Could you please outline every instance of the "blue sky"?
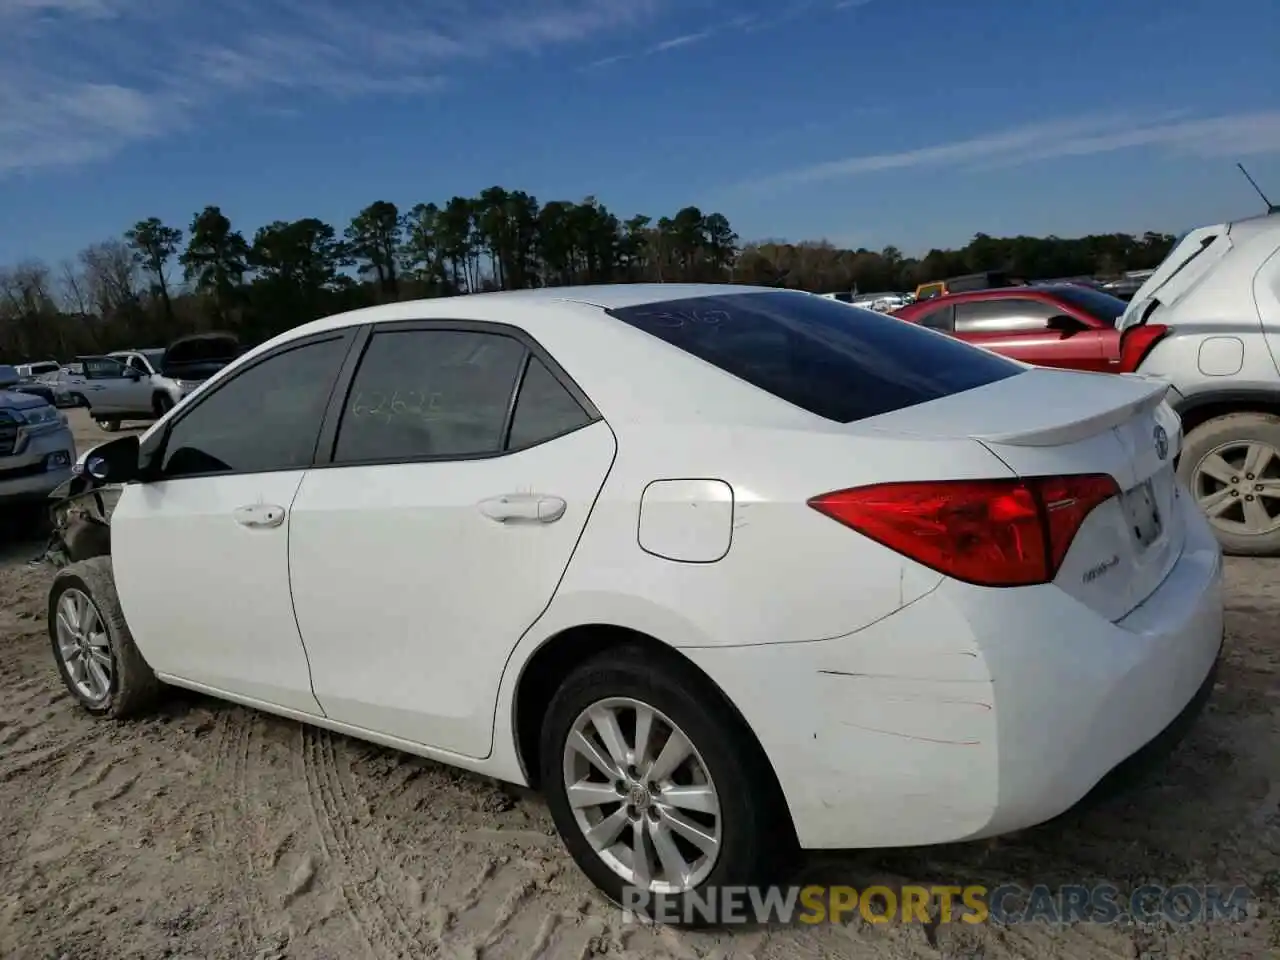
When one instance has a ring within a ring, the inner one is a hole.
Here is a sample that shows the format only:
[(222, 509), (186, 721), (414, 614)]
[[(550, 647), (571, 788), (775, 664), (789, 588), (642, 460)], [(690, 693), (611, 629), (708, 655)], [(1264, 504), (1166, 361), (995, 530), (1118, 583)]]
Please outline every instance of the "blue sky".
[(384, 198), (403, 207), (496, 185), (527, 190), (543, 201), (596, 195), (618, 215), (668, 214), (689, 203), (725, 213), (743, 238), (817, 239), (876, 248), (895, 243), (909, 253), (962, 244), (977, 230), (993, 234), (1168, 230), (1259, 212), (1260, 204), (1233, 166), (1239, 158), (1280, 203), (1280, 3), (1262, 0), (457, 0), (0, 0), (0, 264), (34, 256), (55, 262), (152, 214), (184, 229), (203, 204), (217, 203), (248, 236), (265, 221), (317, 215), (341, 227), (362, 205)]

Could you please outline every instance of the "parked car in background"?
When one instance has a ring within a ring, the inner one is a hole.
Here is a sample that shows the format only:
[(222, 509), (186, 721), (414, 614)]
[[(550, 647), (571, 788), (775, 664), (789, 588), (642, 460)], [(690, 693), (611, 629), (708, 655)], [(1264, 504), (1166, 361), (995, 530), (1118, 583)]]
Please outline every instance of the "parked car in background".
[(1106, 282), (1100, 285), (1102, 290), (1126, 302), (1130, 301), (1134, 295), (1154, 272), (1154, 270), (1140, 270), (1138, 271), (1130, 271), (1120, 278)]
[(919, 301), (931, 299), (951, 293), (956, 293), (1017, 285), (1021, 285), (1021, 281), (1004, 271), (986, 271), (978, 273), (958, 276), (939, 281), (935, 281), (919, 285), (913, 295), (914, 300)]
[(56, 361), (50, 360), (18, 364), (15, 368), (19, 377), (24, 380), (33, 380), (51, 374), (55, 374), (61, 369), (61, 365)]
[(1173, 483), (1180, 428), (1158, 381), (1033, 368), (891, 318), (802, 292), (728, 285), (624, 284), (510, 292), (389, 304), (316, 321), (286, 332), (228, 366), (139, 438), (124, 435), (87, 453), (84, 473), (104, 485), (123, 484), (110, 519), (109, 555), (77, 560), (57, 573), (49, 597), (51, 647), (67, 689), (90, 714), (115, 718), (144, 710), (166, 682), (543, 790), (556, 826), (582, 871), (615, 902), (635, 885), (680, 917), (722, 885), (766, 882), (792, 850), (919, 845), (998, 835), (1050, 819), (1080, 800), (1111, 770), (1195, 711), (1212, 690), (1223, 630), (1222, 556), (1204, 518)]
[(75, 444), (65, 416), (41, 396), (14, 390), (21, 380), (16, 368), (0, 364), (0, 504), (42, 500), (69, 477), (75, 454)]
[(92, 416), (102, 429), (115, 432), (123, 420), (151, 420), (162, 416), (211, 375), (241, 353), (239, 341), (231, 334), (210, 333), (184, 337), (163, 349), (117, 351), (102, 356), (79, 358), (85, 370), (84, 392)]
[(1093, 288), (1069, 283), (985, 289), (967, 293), (948, 294), (902, 307), (895, 316), (951, 335), (1018, 360), (1044, 366), (1090, 371), (1133, 372), (1165, 330), (1160, 324), (1123, 334), (1115, 325), (1125, 310), (1126, 303)]
[(838, 292), (819, 294), (824, 298), (836, 300), (850, 305), (885, 313), (892, 312), (909, 302), (913, 301), (912, 295), (894, 292), (885, 292), (865, 294), (859, 294), (851, 292)]
[(1145, 338), (1151, 342), (1136, 371), (1172, 383), (1171, 402), (1181, 416), (1187, 441), (1178, 473), (1206, 513), (1227, 551), (1247, 555), (1280, 556), (1280, 212), (1209, 226), (1189, 232), (1135, 293), (1118, 324), (1123, 338)]

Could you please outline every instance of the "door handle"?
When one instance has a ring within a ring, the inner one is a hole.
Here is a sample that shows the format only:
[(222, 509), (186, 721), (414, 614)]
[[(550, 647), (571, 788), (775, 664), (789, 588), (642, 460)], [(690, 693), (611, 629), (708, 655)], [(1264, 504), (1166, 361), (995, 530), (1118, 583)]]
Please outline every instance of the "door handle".
[(478, 505), (482, 513), (491, 519), (501, 523), (516, 521), (551, 523), (560, 519), (565, 513), (567, 505), (563, 498), (538, 494), (508, 494), (481, 501)]
[(285, 509), (281, 506), (266, 504), (258, 504), (238, 507), (233, 512), (233, 517), (238, 524), (251, 528), (271, 528), (278, 527), (283, 523), (285, 516)]

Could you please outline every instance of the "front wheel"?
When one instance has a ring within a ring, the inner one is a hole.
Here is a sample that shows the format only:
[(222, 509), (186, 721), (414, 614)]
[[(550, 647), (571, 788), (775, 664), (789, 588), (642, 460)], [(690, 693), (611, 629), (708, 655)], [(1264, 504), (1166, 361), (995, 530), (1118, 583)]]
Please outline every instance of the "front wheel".
[(97, 424), (104, 432), (115, 432), (119, 430), (121, 421), (117, 418), (109, 419), (94, 418)]
[(60, 570), (55, 578), (48, 598), (48, 629), (55, 661), (65, 685), (85, 710), (94, 715), (121, 718), (141, 713), (153, 703), (160, 683), (136, 647), (121, 610), (114, 585), (110, 557), (102, 556), (72, 564)]
[(1271, 414), (1244, 412), (1224, 415), (1197, 426), (1187, 434), (1178, 468), (1179, 477), (1188, 488), (1211, 523), (1226, 553), (1244, 556), (1272, 556), (1280, 554), (1280, 417)]
[(174, 402), (168, 394), (161, 393), (156, 395), (153, 401), (153, 407), (157, 418), (163, 417), (175, 405)]
[(541, 744), (541, 777), (551, 814), (571, 855), (590, 880), (614, 903), (654, 920), (693, 927), (718, 921), (706, 913), (704, 903), (716, 904), (715, 887), (761, 883), (794, 843), (790, 823), (766, 759), (747, 728), (692, 669), (631, 650), (603, 654), (570, 673), (556, 693), (544, 721)]

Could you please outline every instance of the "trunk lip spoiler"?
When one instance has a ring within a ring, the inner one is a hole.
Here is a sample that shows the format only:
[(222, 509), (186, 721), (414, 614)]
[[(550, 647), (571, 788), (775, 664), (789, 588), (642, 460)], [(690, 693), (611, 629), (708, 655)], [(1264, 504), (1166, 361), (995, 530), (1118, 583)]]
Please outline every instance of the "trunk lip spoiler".
[(1135, 384), (1143, 384), (1147, 389), (1137, 396), (1113, 407), (1065, 424), (1001, 431), (976, 431), (950, 435), (884, 426), (864, 425), (859, 432), (871, 433), (883, 436), (926, 440), (965, 439), (982, 443), (1018, 447), (1049, 447), (1066, 445), (1115, 427), (1133, 418), (1155, 409), (1165, 401), (1171, 386), (1169, 382), (1139, 375), (1113, 374), (1098, 374), (1107, 377), (1121, 377)]

